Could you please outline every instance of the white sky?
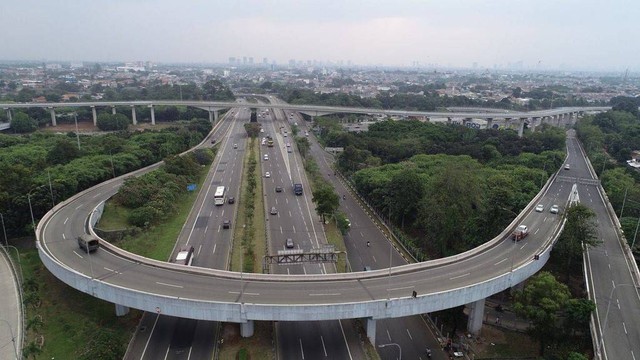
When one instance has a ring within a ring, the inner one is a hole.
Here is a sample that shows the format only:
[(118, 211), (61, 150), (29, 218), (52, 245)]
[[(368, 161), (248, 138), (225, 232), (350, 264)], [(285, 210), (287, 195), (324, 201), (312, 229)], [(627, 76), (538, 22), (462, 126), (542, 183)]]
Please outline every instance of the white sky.
[(258, 64), (264, 57), (282, 64), (291, 59), (328, 61), (349, 60), (358, 64), (411, 65), (414, 60), (424, 64), (469, 67), (476, 61), (481, 69), (522, 61), (527, 68), (557, 69), (561, 66), (573, 69), (611, 70), (640, 70), (640, 1), (636, 0), (396, 0), (390, 1), (278, 0), (0, 0), (0, 60), (144, 61), (171, 62), (226, 62), (229, 57), (253, 57)]

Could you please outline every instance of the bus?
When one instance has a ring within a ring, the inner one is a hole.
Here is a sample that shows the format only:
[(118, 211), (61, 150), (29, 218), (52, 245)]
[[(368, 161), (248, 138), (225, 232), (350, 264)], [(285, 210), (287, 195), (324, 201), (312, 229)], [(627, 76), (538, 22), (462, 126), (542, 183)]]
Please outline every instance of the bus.
[(225, 203), (226, 193), (226, 188), (223, 186), (218, 186), (216, 189), (214, 196), (214, 202), (216, 206), (220, 206), (224, 204)]

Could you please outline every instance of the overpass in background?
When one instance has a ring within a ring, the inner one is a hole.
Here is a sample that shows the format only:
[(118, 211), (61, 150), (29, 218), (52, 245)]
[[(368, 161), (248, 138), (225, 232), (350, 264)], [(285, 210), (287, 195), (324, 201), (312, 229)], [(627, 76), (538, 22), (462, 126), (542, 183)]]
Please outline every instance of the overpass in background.
[[(486, 127), (491, 128), (494, 122), (513, 123), (517, 126), (519, 137), (523, 132), (525, 122), (533, 129), (539, 125), (546, 123), (556, 126), (562, 126), (575, 123), (576, 119), (586, 113), (603, 112), (611, 109), (611, 107), (568, 107), (528, 112), (516, 112), (507, 110), (470, 108), (466, 112), (458, 108), (451, 112), (395, 110), (349, 107), (290, 104), (279, 104), (269, 104), (271, 108), (294, 111), (313, 117), (339, 113), (410, 117), (418, 118), (428, 122), (432, 118), (446, 118), (450, 124), (455, 119), (465, 124), (475, 119), (481, 119), (486, 121)], [(241, 104), (235, 102), (186, 101), (170, 100), (150, 100), (146, 101), (112, 101), (90, 102), (38, 103), (1, 103), (0, 106), (6, 111), (8, 119), (12, 119), (12, 109), (40, 108), (49, 110), (53, 127), (57, 125), (55, 108), (70, 108), (89, 107), (92, 111), (93, 124), (97, 125), (97, 113), (96, 108), (111, 108), (112, 114), (116, 114), (116, 107), (130, 107), (133, 124), (137, 124), (136, 107), (146, 107), (150, 109), (151, 124), (155, 126), (155, 115), (154, 106), (183, 106), (199, 108), (208, 111), (210, 123), (217, 122), (219, 118), (219, 111), (241, 106), (250, 107), (265, 107), (253, 104)]]

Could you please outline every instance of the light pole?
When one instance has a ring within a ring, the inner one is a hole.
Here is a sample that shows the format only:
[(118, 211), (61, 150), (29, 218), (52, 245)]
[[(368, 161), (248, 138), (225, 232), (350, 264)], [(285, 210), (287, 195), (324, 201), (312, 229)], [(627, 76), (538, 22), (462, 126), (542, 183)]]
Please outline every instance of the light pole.
[(77, 114), (78, 113), (74, 112), (74, 118), (76, 131), (76, 135), (78, 148), (80, 151), (80, 146), (79, 133), (77, 119)]
[(2, 321), (8, 326), (10, 332), (12, 344), (14, 349), (15, 359), (18, 360), (18, 351), (16, 346), (15, 337), (13, 333), (13, 330), (10, 323), (6, 320), (4, 319), (0, 319)]
[(0, 213), (0, 218), (2, 225), (4, 236), (5, 242), (5, 246), (9, 247), (8, 246), (8, 240), (6, 232), (5, 224), (4, 223), (3, 215), (4, 214)]
[(402, 360), (402, 353), (400, 345), (396, 343), (390, 343), (386, 344), (381, 344), (377, 346), (380, 348), (384, 348), (388, 346), (394, 346), (398, 347), (399, 351), (399, 360)]

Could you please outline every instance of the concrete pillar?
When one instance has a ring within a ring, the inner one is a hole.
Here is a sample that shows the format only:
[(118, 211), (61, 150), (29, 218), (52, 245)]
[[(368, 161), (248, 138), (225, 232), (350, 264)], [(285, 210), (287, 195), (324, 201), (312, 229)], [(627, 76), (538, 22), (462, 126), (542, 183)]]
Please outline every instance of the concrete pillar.
[(488, 118), (486, 119), (487, 123), (487, 129), (492, 129), (492, 124), (493, 118)]
[(252, 320), (247, 320), (249, 321), (240, 324), (240, 328), (241, 336), (245, 338), (253, 336), (254, 332), (254, 321)]
[(115, 115), (116, 113), (116, 107), (114, 106), (112, 106), (112, 114)]
[(10, 108), (6, 108), (6, 111), (7, 117), (10, 123), (12, 120), (12, 115), (11, 110)]
[(425, 117), (425, 120), (428, 124), (430, 121), (430, 117)]
[(467, 331), (472, 334), (476, 336), (480, 335), (481, 328), (482, 328), (484, 308), (485, 304), (485, 299), (482, 299), (475, 302), (466, 305), (469, 307), (469, 313), (467, 327)]
[(376, 332), (376, 320), (371, 318), (367, 318), (366, 321), (366, 328), (367, 336), (371, 344), (375, 347), (376, 341), (375, 342)]
[(97, 126), (97, 114), (95, 106), (91, 106), (93, 120), (94, 126)]
[(447, 117), (447, 124), (451, 124), (452, 122), (452, 118), (451, 117)]
[(523, 133), (524, 129), (525, 118), (521, 118), (519, 119), (518, 132), (518, 137), (523, 137)]
[(137, 119), (135, 110), (135, 106), (133, 105), (131, 105), (132, 117), (133, 126), (134, 125), (138, 124), (137, 123)]
[(218, 110), (214, 110), (213, 112), (214, 118), (214, 123), (217, 123), (219, 118), (219, 112)]
[(151, 124), (154, 125), (156, 124), (155, 119), (155, 114), (154, 107), (153, 105), (149, 105), (151, 118)]
[(129, 313), (130, 308), (122, 305), (116, 304), (115, 305), (116, 316), (118, 316), (120, 317), (125, 315)]
[(535, 132), (536, 127), (540, 125), (541, 123), (541, 118), (539, 117), (532, 117), (531, 120), (531, 131), (534, 132)]
[(209, 110), (208, 112), (209, 116), (209, 120), (211, 124), (212, 123), (214, 122), (213, 111)]
[(57, 124), (56, 120), (55, 111), (53, 107), (51, 107), (50, 110), (51, 120), (52, 126), (56, 126)]
[(561, 125), (561, 115), (555, 115), (556, 125), (556, 126), (560, 127)]

